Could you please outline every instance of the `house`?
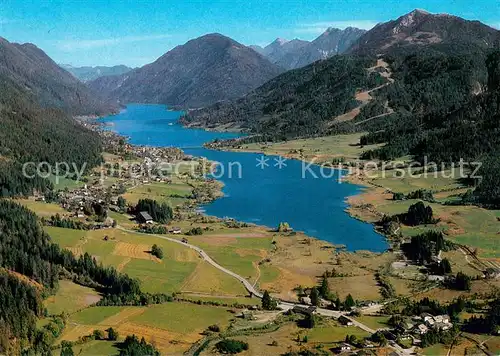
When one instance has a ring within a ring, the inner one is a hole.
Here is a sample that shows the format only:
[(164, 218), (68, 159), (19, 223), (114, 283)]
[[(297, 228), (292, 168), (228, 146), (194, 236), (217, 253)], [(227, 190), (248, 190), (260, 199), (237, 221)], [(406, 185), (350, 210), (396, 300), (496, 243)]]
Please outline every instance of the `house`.
[(423, 324), (420, 324), (415, 328), (415, 332), (421, 335), (422, 335), (428, 332), (428, 328), (427, 326)]
[(352, 350), (352, 346), (346, 343), (344, 343), (334, 349), (335, 352), (337, 353), (341, 353), (348, 352)]
[(440, 323), (449, 324), (450, 322), (450, 317), (447, 315), (437, 315), (439, 316), (435, 316), (434, 319), (436, 323)]
[(350, 345), (346, 343), (345, 343), (341, 345), (340, 350), (343, 351), (351, 351), (352, 349), (351, 345)]
[(317, 307), (315, 306), (310, 306), (306, 307), (297, 305), (295, 305), (292, 309), (293, 312), (306, 315), (313, 315), (316, 311)]
[(174, 234), (181, 234), (182, 232), (181, 228), (179, 227), (173, 227), (169, 232), (173, 233)]
[(149, 213), (145, 211), (141, 211), (137, 216), (137, 220), (142, 223), (151, 224), (154, 222), (153, 219)]
[(436, 324), (434, 326), (435, 329), (444, 331), (448, 330), (452, 328), (452, 324), (451, 323), (447, 323), (441, 322), (440, 323), (436, 322)]
[(343, 315), (339, 317), (338, 320), (342, 325), (347, 326), (352, 326), (353, 324), (353, 322), (348, 318)]

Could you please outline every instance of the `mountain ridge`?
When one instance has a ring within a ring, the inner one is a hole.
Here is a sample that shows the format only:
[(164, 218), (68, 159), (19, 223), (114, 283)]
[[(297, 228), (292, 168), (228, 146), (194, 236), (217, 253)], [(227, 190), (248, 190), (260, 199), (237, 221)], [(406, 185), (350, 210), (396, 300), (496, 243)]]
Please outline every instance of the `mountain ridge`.
[(26, 95), (31, 95), (43, 107), (55, 107), (60, 108), (72, 114), (98, 114), (112, 112), (116, 107), (111, 103), (107, 103), (102, 100), (93, 92), (64, 69), (60, 67), (42, 50), (35, 45), (30, 43), (20, 44), (11, 42), (0, 36), (0, 75), (15, 83), (27, 89)]
[(306, 66), (317, 60), (325, 59), (334, 55), (344, 53), (354, 41), (366, 31), (353, 27), (348, 27), (343, 30), (330, 27), (319, 36), (312, 41), (301, 40), (296, 38), (289, 41), (282, 38), (278, 38), (263, 48), (259, 46), (251, 46), (256, 51), (270, 59), (270, 61), (286, 69), (294, 69)]
[(433, 14), (427, 11), (419, 9), (416, 9), (394, 20), (378, 24), (372, 29), (360, 37), (346, 52), (356, 54), (377, 54), (408, 47), (435, 44), (453, 44), (464, 43), (476, 45), (483, 48), (490, 47), (495, 43), (499, 41), (499, 31), (491, 27), (476, 20), (468, 20), (449, 14)]
[(153, 62), (122, 75), (110, 77), (102, 77), (88, 83), (90, 87), (96, 91), (102, 92), (109, 98), (118, 99), (121, 103), (132, 102), (161, 103), (175, 106), (188, 107), (198, 107), (224, 100), (237, 98), (263, 84), (268, 80), (283, 72), (283, 70), (255, 51), (228, 37), (217, 33), (211, 33), (191, 40), (170, 50)]
[(124, 74), (132, 70), (133, 68), (124, 65), (106, 66), (88, 66), (76, 67), (71, 65), (65, 64), (60, 64), (61, 67), (71, 73), (75, 77), (84, 83), (98, 78), (103, 76), (114, 75), (119, 75)]

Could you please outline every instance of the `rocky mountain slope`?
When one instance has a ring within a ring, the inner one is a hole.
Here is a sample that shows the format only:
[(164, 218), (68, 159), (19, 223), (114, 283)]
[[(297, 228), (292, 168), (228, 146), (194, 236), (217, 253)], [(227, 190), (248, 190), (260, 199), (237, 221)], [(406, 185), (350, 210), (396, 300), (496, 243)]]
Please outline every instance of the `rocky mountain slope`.
[(89, 86), (93, 89), (104, 94), (109, 98), (117, 99), (122, 103), (134, 102), (157, 103), (186, 107), (199, 107), (214, 103), (218, 101), (238, 98), (261, 85), (282, 72), (283, 70), (252, 49), (220, 34), (209, 34), (189, 41), (183, 45), (176, 47), (162, 56), (152, 63), (119, 76), (102, 77), (90, 82)]
[(288, 69), (300, 68), (321, 59), (325, 59), (335, 55), (344, 53), (358, 38), (366, 32), (365, 30), (351, 27), (347, 27), (346, 29), (342, 30), (335, 28), (329, 28), (317, 38), (311, 42), (295, 50), (283, 54), (276, 62), (276, 64)]

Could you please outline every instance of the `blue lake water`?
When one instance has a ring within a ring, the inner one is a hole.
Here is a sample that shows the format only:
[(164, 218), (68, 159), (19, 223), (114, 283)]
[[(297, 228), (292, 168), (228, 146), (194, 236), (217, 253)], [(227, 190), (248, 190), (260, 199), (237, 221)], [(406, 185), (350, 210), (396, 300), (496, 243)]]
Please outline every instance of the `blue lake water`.
[[(130, 143), (155, 146), (173, 146), (183, 148), (187, 154), (205, 157), (210, 160), (220, 162), (219, 169), (214, 175), (225, 184), (224, 190), (225, 196), (204, 207), (206, 214), (221, 217), (230, 217), (238, 220), (272, 227), (276, 227), (280, 222), (287, 222), (296, 230), (303, 231), (308, 235), (337, 244), (345, 244), (348, 250), (367, 250), (379, 252), (387, 249), (388, 245), (383, 236), (374, 231), (373, 226), (350, 217), (345, 211), (347, 197), (358, 193), (362, 187), (347, 183), (338, 183), (340, 171), (323, 168), (294, 160), (287, 160), (279, 164), (279, 158), (275, 156), (264, 156), (260, 154), (209, 150), (202, 147), (203, 143), (219, 138), (234, 138), (239, 134), (211, 132), (197, 129), (187, 129), (177, 123), (180, 112), (168, 111), (164, 105), (131, 104), (119, 114), (103, 118), (103, 121), (111, 124), (110, 129), (130, 138)], [(261, 158), (268, 159), (258, 166)]]

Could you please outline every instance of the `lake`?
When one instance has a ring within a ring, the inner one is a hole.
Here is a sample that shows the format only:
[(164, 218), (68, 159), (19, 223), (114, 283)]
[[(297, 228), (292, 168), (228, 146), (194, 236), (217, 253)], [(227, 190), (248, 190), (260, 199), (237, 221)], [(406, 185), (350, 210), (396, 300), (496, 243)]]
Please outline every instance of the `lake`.
[(129, 138), (132, 144), (181, 147), (187, 154), (203, 157), (220, 163), (214, 176), (225, 184), (224, 191), (225, 196), (203, 207), (207, 214), (219, 217), (230, 217), (237, 220), (271, 227), (275, 227), (281, 222), (288, 222), (291, 227), (310, 236), (336, 244), (343, 244), (350, 250), (367, 250), (378, 252), (386, 250), (388, 245), (384, 237), (374, 231), (373, 226), (350, 217), (345, 211), (347, 197), (359, 193), (362, 188), (356, 185), (338, 181), (343, 171), (325, 168), (294, 160), (282, 160), (276, 156), (264, 156), (260, 154), (209, 150), (202, 147), (203, 143), (219, 138), (224, 139), (238, 137), (238, 134), (213, 132), (197, 129), (190, 129), (177, 124), (180, 112), (168, 111), (165, 105), (157, 105), (132, 104), (118, 114), (106, 117), (101, 120), (110, 124), (109, 128)]

